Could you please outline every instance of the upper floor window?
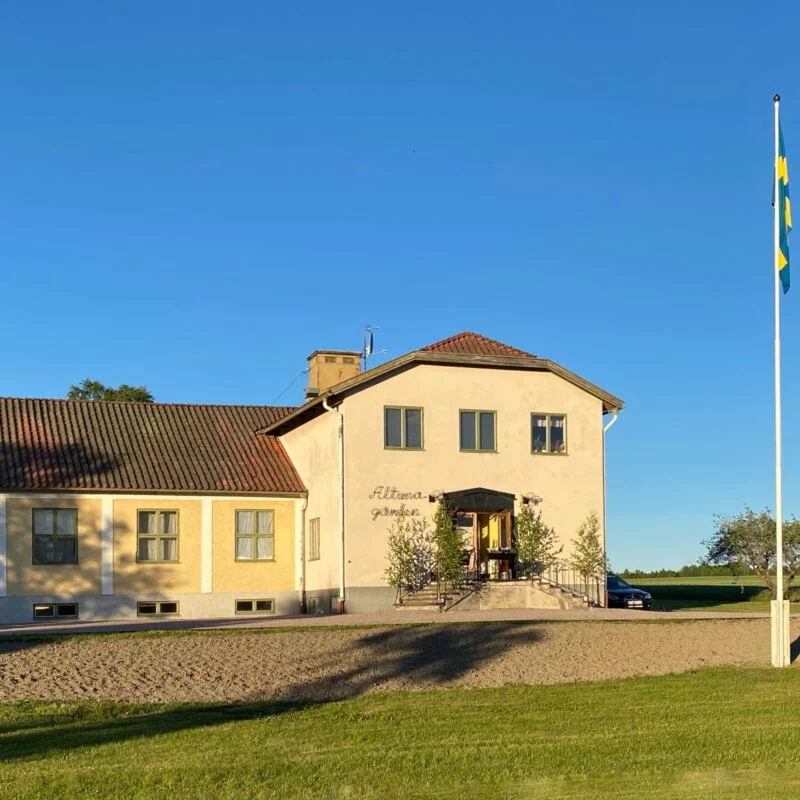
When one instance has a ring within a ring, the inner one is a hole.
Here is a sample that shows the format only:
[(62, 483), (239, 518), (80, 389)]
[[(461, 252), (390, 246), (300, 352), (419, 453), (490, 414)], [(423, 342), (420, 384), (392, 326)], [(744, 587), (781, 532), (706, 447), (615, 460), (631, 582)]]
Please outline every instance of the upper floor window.
[(137, 550), (139, 561), (157, 562), (178, 562), (178, 512), (173, 510), (139, 510), (137, 514), (137, 537), (138, 541)]
[(401, 407), (384, 407), (384, 444), (386, 448), (403, 449), (422, 449), (423, 436), (422, 432), (423, 424), (423, 412), (421, 408)]
[(541, 414), (533, 413), (531, 417), (532, 452), (542, 454), (567, 454), (566, 426), (566, 416), (562, 414)]
[(235, 514), (236, 560), (241, 561), (274, 561), (274, 512), (270, 510), (237, 510)]
[(320, 559), (320, 520), (318, 517), (310, 519), (309, 524), (309, 561), (318, 560)]
[(496, 412), (483, 410), (461, 410), (460, 415), (460, 447), (461, 451), (482, 452), (496, 452)]
[(77, 509), (63, 508), (47, 509), (33, 509), (33, 564), (78, 564), (77, 541)]

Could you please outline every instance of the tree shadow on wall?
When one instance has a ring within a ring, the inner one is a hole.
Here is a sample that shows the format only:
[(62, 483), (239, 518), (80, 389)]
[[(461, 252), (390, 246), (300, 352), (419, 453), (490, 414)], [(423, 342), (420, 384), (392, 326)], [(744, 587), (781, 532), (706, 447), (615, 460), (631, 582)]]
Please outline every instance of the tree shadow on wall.
[[(30, 720), (0, 724), (0, 751), (6, 760), (46, 756), (66, 751), (240, 721), (268, 718), (330, 702), (356, 698), (372, 691), (430, 689), (452, 686), (465, 676), (486, 667), (508, 648), (541, 641), (542, 627), (532, 623), (499, 622), (480, 624), (443, 624), (385, 629), (360, 635), (342, 648), (317, 657), (317, 662), (303, 665), (311, 670), (312, 677), (289, 686), (280, 701), (259, 701), (257, 693), (240, 703), (226, 704), (191, 705), (163, 710), (150, 708), (139, 712), (133, 707), (104, 704), (82, 706), (59, 713), (43, 715), (41, 721)], [(338, 657), (341, 665), (330, 669), (330, 661)]]
[[(120, 617), (136, 618), (136, 600), (154, 600), (168, 598), (174, 587), (161, 565), (137, 562), (136, 537), (130, 526), (118, 520), (114, 523), (114, 575), (136, 575), (127, 579), (130, 596), (101, 596), (101, 520), (98, 509), (88, 516), (78, 508), (77, 563), (33, 563), (33, 509), (43, 507), (36, 491), (60, 492), (71, 494), (68, 499), (48, 499), (45, 506), (55, 508), (74, 508), (76, 497), (80, 503), (81, 490), (108, 491), (109, 476), (121, 468), (121, 458), (80, 443), (68, 442), (43, 445), (3, 441), (0, 445), (0, 485), (9, 490), (29, 490), (30, 496), (22, 494), (8, 499), (6, 575), (9, 587), (26, 587), (25, 594), (42, 598), (47, 603), (79, 603), (79, 619), (105, 615), (109, 604), (113, 604), (113, 615)], [(52, 632), (57, 634), (60, 623), (69, 624), (75, 619), (34, 619), (31, 599), (29, 623), (53, 621)], [(13, 646), (40, 646), (48, 641), (48, 635), (41, 638), (15, 642)], [(21, 592), (13, 590), (8, 599), (10, 605)], [(0, 625), (9, 623), (0, 609)], [(129, 546), (122, 550), (121, 542)]]

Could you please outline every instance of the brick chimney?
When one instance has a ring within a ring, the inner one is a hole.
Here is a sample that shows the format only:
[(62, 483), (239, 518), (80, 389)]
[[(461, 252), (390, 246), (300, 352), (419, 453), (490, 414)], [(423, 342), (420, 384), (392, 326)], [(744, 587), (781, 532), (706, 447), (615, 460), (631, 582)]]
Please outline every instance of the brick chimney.
[(357, 351), (325, 350), (316, 350), (308, 356), (308, 383), (305, 394), (307, 400), (324, 392), (332, 386), (360, 375), (361, 369), (361, 353)]

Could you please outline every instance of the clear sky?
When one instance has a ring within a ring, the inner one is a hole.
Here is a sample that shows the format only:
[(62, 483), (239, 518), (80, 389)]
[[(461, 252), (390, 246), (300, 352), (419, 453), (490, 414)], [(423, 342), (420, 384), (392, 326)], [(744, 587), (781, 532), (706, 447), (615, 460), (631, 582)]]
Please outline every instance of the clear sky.
[[(0, 250), (2, 395), (59, 397), (83, 377), (145, 385), (162, 401), (272, 404), (304, 367), (306, 354), (318, 347), (359, 349), (363, 324), (379, 325), (377, 344), (391, 357), (469, 328), (557, 361), (626, 400), (626, 408), (607, 441), (609, 551), (615, 568), (677, 566), (701, 556), (716, 513), (773, 504), (772, 285), (772, 94), (781, 92), (790, 174), (800, 176), (800, 6), (746, 2), (303, 2), (6, 2), (0, 4)], [(785, 503), (787, 515), (800, 509), (800, 257), (784, 306)], [(279, 401), (300, 402), (302, 378)]]

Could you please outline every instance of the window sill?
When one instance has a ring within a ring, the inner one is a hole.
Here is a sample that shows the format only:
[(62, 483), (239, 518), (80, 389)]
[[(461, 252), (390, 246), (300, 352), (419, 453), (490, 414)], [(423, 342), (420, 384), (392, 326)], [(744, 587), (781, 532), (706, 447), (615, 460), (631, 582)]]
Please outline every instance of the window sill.
[(250, 563), (261, 564), (265, 564), (276, 563), (276, 559), (251, 559), (235, 558), (235, 563), (241, 563), (246, 564)]
[(235, 611), (234, 614), (236, 616), (253, 617), (268, 617), (276, 615), (276, 611), (273, 610), (269, 611)]
[(384, 445), (384, 450), (389, 451), (399, 451), (420, 452), (424, 452), (425, 448), (423, 447), (400, 447), (390, 446)]
[(496, 449), (490, 450), (480, 450), (466, 449), (460, 448), (459, 452), (463, 453), (478, 454), (497, 454), (500, 452)]
[(33, 566), (80, 566), (80, 561), (67, 562), (45, 561), (46, 562), (38, 561), (32, 561), (31, 564)]
[(567, 452), (557, 452), (535, 451), (531, 451), (531, 454), (537, 456), (553, 456), (564, 457), (570, 454)]

